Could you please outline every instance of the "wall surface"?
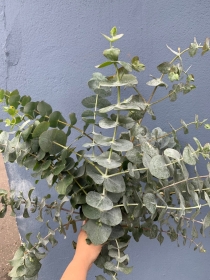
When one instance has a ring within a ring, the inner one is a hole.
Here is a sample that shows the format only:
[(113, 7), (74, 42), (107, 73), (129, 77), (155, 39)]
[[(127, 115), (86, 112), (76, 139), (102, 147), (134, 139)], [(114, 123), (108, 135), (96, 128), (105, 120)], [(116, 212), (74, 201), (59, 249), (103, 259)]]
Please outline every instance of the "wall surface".
[[(146, 64), (146, 71), (139, 74), (139, 88), (146, 98), (150, 95), (152, 89), (145, 84), (150, 79), (149, 75), (160, 76), (155, 66), (174, 57), (165, 44), (174, 49), (188, 47), (195, 37), (203, 44), (205, 38), (209, 36), (209, 18), (210, 4), (209, 0), (174, 1), (170, 0), (151, 1), (135, 0), (129, 1), (121, 0), (80, 0), (76, 1), (68, 0), (0, 0), (0, 86), (11, 91), (18, 87), (21, 95), (29, 94), (36, 100), (43, 100), (50, 103), (55, 110), (62, 110), (67, 117), (69, 112), (77, 111), (79, 117), (83, 109), (80, 101), (86, 96), (90, 94), (87, 83), (95, 70), (94, 66), (103, 61), (102, 51), (109, 46), (100, 33), (108, 34), (111, 27), (116, 25), (120, 33), (126, 34), (116, 45), (122, 49), (122, 59), (128, 60), (135, 55), (139, 55), (142, 62)], [(156, 240), (150, 240), (142, 237), (139, 243), (132, 242), (131, 247), (127, 250), (131, 258), (130, 262), (134, 267), (132, 274), (128, 276), (120, 275), (120, 280), (129, 279), (140, 279), (147, 280), (156, 279), (185, 280), (210, 279), (210, 244), (208, 235), (203, 242), (207, 250), (207, 254), (201, 254), (193, 251), (193, 245), (189, 250), (188, 246), (183, 247), (181, 239), (179, 248), (166, 237), (166, 241), (160, 246)], [(188, 122), (194, 120), (194, 115), (198, 114), (201, 120), (209, 117), (209, 90), (210, 86), (209, 73), (210, 54), (201, 57), (189, 58), (185, 56), (185, 69), (192, 65), (190, 72), (194, 73), (197, 89), (184, 96), (180, 95), (177, 101), (173, 103), (167, 100), (153, 108), (157, 117), (156, 125), (148, 116), (146, 123), (149, 127), (160, 126), (166, 130), (170, 130), (169, 121), (175, 128), (179, 127), (181, 118)], [(39, 275), (39, 280), (58, 280), (72, 256), (73, 252), (71, 242), (77, 238), (70, 230), (66, 239), (59, 237), (59, 245), (50, 251), (48, 257), (43, 260), (43, 266)], [(16, 188), (20, 190), (28, 190), (34, 183), (29, 173), (15, 165), (7, 165), (11, 188)], [(24, 220), (18, 215), (19, 230), (23, 238), (28, 231), (45, 233), (45, 229), (35, 220)], [(196, 131), (192, 128), (189, 136), (179, 133), (183, 144), (187, 143), (193, 136), (197, 136), (203, 144), (209, 141), (209, 132), (203, 129)], [(36, 193), (40, 196), (48, 193), (47, 185), (39, 184)], [(158, 88), (157, 95), (154, 100), (161, 98), (167, 94), (167, 90)], [(99, 272), (94, 266), (89, 275), (88, 280), (94, 279)], [(205, 175), (207, 169), (201, 165), (199, 171)]]

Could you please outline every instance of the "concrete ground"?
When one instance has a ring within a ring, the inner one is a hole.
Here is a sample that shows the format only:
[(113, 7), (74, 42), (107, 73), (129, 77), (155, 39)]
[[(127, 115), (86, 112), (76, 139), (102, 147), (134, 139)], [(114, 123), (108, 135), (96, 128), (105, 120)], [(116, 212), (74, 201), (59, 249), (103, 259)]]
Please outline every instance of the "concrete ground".
[[(20, 245), (20, 240), (15, 217), (10, 216), (11, 212), (9, 208), (6, 215), (3, 219), (0, 219), (0, 280), (7, 280), (12, 279), (7, 275), (10, 270), (11, 270), (11, 266), (8, 264), (8, 260), (12, 259), (14, 254), (14, 253)], [(9, 187), (7, 175), (2, 157), (1, 153), (0, 155), (0, 189), (4, 189), (9, 190)]]

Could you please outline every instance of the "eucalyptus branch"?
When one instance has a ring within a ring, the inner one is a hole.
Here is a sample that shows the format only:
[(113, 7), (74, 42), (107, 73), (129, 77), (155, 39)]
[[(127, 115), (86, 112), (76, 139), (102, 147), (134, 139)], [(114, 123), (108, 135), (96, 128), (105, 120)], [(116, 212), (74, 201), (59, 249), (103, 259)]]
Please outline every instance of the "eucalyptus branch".
[[(107, 175), (104, 177), (108, 178), (115, 177), (113, 176), (124, 174), (129, 173), (129, 170), (123, 170), (125, 171), (115, 173), (113, 174)], [(135, 168), (137, 169), (133, 169), (133, 171), (145, 171), (149, 169), (147, 168)]]
[[(68, 123), (58, 120), (58, 122), (74, 129), (81, 133), (83, 135), (90, 139), (92, 142), (93, 140), (94, 139), (82, 130), (74, 125), (72, 125)], [(102, 153), (103, 153), (103, 151), (100, 146), (97, 145), (97, 146)], [(49, 119), (49, 116), (45, 115), (46, 116), (44, 117)], [(34, 110), (35, 112), (39, 113), (38, 111)]]
[[(168, 132), (170, 133), (165, 133), (165, 134), (156, 138), (152, 138), (147, 141), (150, 143), (153, 141), (165, 138), (166, 137), (173, 134), (173, 132)], [(176, 129), (174, 129), (174, 131), (175, 133), (183, 129), (184, 128), (186, 127), (184, 125)], [(187, 127), (194, 124), (197, 124), (197, 122), (195, 121), (191, 122), (186, 124)], [(141, 144), (136, 144), (135, 147), (141, 146), (143, 144), (139, 143)]]
[[(116, 244), (118, 253), (118, 260), (119, 258), (120, 260), (120, 250), (119, 245), (117, 239), (115, 239)], [(117, 262), (117, 269), (119, 266), (119, 262), (120, 264), (119, 260)]]
[[(176, 59), (180, 59), (181, 58), (181, 54), (182, 56), (185, 52), (189, 51), (189, 48), (187, 48), (181, 52), (172, 59), (169, 63), (172, 64)], [(147, 102), (149, 107), (150, 106), (153, 105), (149, 103), (151, 102), (151, 101), (154, 96), (155, 93), (158, 87), (157, 85), (156, 88), (155, 86)], [(159, 79), (162, 80), (162, 79), (164, 76), (164, 75), (163, 73)], [(203, 48), (203, 46), (198, 46), (198, 48)], [(168, 97), (168, 96), (163, 99), (163, 100)], [(156, 103), (152, 103), (154, 104)]]
[(156, 208), (166, 209), (177, 210), (186, 210), (199, 209), (206, 206), (209, 206), (209, 204), (207, 203), (203, 204), (201, 204), (196, 206), (188, 207), (182, 207), (184, 208), (180, 207), (173, 207), (158, 205), (156, 205)]
[[(80, 157), (81, 157), (90, 164), (95, 167), (97, 171), (100, 171), (98, 172), (102, 175), (105, 175), (93, 162), (87, 159), (88, 158), (74, 151), (71, 152)], [(67, 149), (70, 147), (64, 146), (54, 141), (53, 142), (53, 143), (63, 148), (63, 149)]]
[[(166, 186), (159, 189), (157, 190), (159, 191), (163, 190), (178, 184), (181, 183), (188, 181), (193, 180), (198, 178), (197, 175), (196, 177), (192, 177), (187, 179), (184, 179), (178, 182), (175, 182), (171, 184)], [(203, 176), (199, 176), (200, 179), (201, 178), (207, 178), (210, 176), (208, 175), (201, 175)]]
[[(83, 135), (90, 139), (92, 142), (93, 140), (93, 138), (86, 133), (81, 129), (77, 127), (74, 125), (72, 125), (68, 123), (58, 120), (59, 123), (62, 124), (67, 125), (65, 126), (70, 127), (76, 130), (82, 134)], [(103, 153), (103, 151), (100, 146), (97, 145), (98, 149)], [(34, 113), (35, 112), (39, 114), (39, 111), (38, 111), (34, 109)], [(49, 119), (49, 116), (47, 115), (43, 116), (48, 119)], [(4, 95), (9, 98), (9, 95), (7, 94)], [(21, 115), (21, 117), (24, 117), (24, 115)], [(18, 103), (21, 104), (20, 100)]]
[[(201, 248), (203, 249), (203, 252), (205, 252), (205, 249), (202, 248), (202, 243), (201, 245), (201, 243), (197, 243), (194, 241), (195, 240), (188, 237), (187, 236), (180, 233), (175, 233), (179, 236), (180, 236), (185, 239), (190, 241), (190, 243), (194, 243), (196, 247), (197, 248)], [(166, 231), (161, 229), (160, 231), (169, 235), (173, 234), (169, 231)]]
[[(148, 106), (147, 104), (148, 107), (152, 99), (153, 98), (156, 91), (158, 87), (157, 85), (156, 88), (155, 86), (147, 102)], [(165, 76), (164, 75), (163, 73), (160, 77), (160, 80), (163, 80), (161, 79)]]
[(145, 99), (139, 91), (136, 86), (133, 86), (133, 88), (142, 99), (143, 99), (144, 103), (146, 103), (146, 100)]
[(173, 91), (164, 97), (154, 102), (149, 104), (148, 106), (152, 106), (156, 104), (161, 102), (169, 97), (173, 94), (175, 93)]
[[(186, 210), (199, 209), (201, 208), (210, 205), (208, 203), (204, 204), (190, 207), (171, 207), (167, 205), (167, 206), (160, 205), (154, 204), (156, 208), (164, 209), (175, 210)], [(136, 206), (140, 205), (140, 203), (127, 203), (126, 206)], [(114, 205), (113, 208), (124, 207), (124, 204), (117, 204), (119, 205)], [(141, 204), (142, 206), (146, 206), (145, 204)]]
[[(116, 122), (116, 127), (115, 125), (112, 139), (112, 144), (115, 141), (117, 130), (119, 119), (120, 112), (118, 109), (117, 113)], [(117, 104), (120, 104), (120, 88), (118, 85), (117, 90)], [(117, 77), (118, 82), (119, 80), (119, 72), (117, 67), (115, 63), (114, 65), (116, 69)], [(109, 161), (111, 158), (111, 157), (113, 149), (111, 147), (110, 149), (108, 159)], [(105, 175), (106, 177), (108, 173), (108, 168), (106, 168)], [(104, 186), (103, 189), (103, 194), (105, 194), (106, 190)]]
[[(110, 37), (103, 34), (110, 44), (110, 48), (102, 51), (106, 60), (96, 68), (115, 67), (116, 71), (107, 77), (98, 72), (94, 73), (87, 86), (95, 93), (82, 99), (82, 105), (87, 108), (82, 115), (88, 117), (85, 121), (86, 127), (93, 121), (92, 132), (88, 133), (76, 126), (77, 119), (74, 113), (70, 114), (68, 124), (59, 111), (53, 111), (52, 106), (44, 101), (32, 102), (30, 96), (21, 96), (17, 90), (11, 92), (0, 90), (0, 102), (5, 101), (7, 107), (2, 108), (11, 116), (4, 122), (15, 132), (0, 131), (0, 148), (5, 155), (5, 162), (16, 162), (33, 170), (40, 180), (46, 178), (49, 183), (54, 186), (58, 197), (52, 202), (48, 199), (50, 194), (39, 199), (32, 196), (33, 189), (29, 191), (26, 197), (21, 191), (17, 197), (11, 194), (8, 200), (6, 192), (0, 189), (1, 205), (0, 218), (4, 217), (7, 205), (14, 209), (23, 210), (23, 218), (29, 217), (29, 212), (40, 211), (37, 220), (43, 222), (43, 210), (48, 212), (57, 224), (53, 231), (47, 223), (48, 233), (43, 239), (39, 233), (37, 237), (38, 241), (33, 247), (29, 240), (30, 234), (26, 236), (27, 243), (19, 249), (27, 253), (27, 258), (20, 254), (20, 260), (15, 259), (11, 276), (16, 279), (17, 277), (30, 278), (29, 267), (36, 275), (41, 268), (42, 247), (47, 250), (48, 242), (54, 245), (58, 242), (53, 238), (58, 229), (63, 235), (71, 224), (76, 233), (76, 223), (82, 219), (88, 221), (84, 227), (91, 244), (107, 244), (106, 249), (101, 251), (101, 258), (98, 263), (102, 267), (115, 279), (119, 271), (128, 273), (132, 270), (126, 264), (127, 255), (120, 255), (129, 242), (129, 230), (137, 242), (143, 231), (147, 237), (156, 238), (161, 244), (164, 239), (161, 232), (167, 233), (173, 242), (180, 236), (199, 247), (201, 252), (205, 251), (202, 246), (193, 240), (198, 234), (194, 222), (202, 225), (201, 232), (209, 226), (210, 212), (199, 220), (192, 219), (201, 212), (201, 208), (210, 205), (209, 187), (204, 178), (210, 179), (210, 174), (201, 176), (195, 171), (197, 176), (188, 178), (188, 165), (197, 165), (198, 155), (210, 159), (210, 142), (202, 146), (198, 139), (194, 138), (197, 146), (196, 152), (189, 144), (180, 152), (178, 139), (176, 133), (180, 130), (194, 124), (199, 128), (205, 121), (201, 122), (195, 116), (195, 121), (185, 124), (182, 120), (182, 126), (175, 130), (171, 125), (171, 132), (167, 133), (163, 132), (161, 128), (154, 128), (152, 132), (145, 126), (140, 126), (146, 112), (153, 115), (151, 107), (171, 96), (172, 92), (156, 101), (151, 102), (159, 86), (166, 85), (163, 81), (164, 74), (168, 74), (170, 81), (180, 80), (182, 74), (187, 76), (186, 83), (175, 84), (173, 88), (175, 94), (181, 91), (186, 93), (193, 89), (192, 83), (194, 76), (183, 69), (182, 55), (189, 50), (189, 56), (194, 56), (198, 48), (202, 48), (202, 55), (210, 50), (210, 41), (208, 37), (203, 46), (198, 45), (195, 39), (186, 50), (176, 52), (169, 48), (176, 56), (169, 62), (163, 62), (157, 68), (162, 74), (159, 79), (154, 78), (146, 84), (153, 87), (147, 102), (137, 88), (138, 79), (131, 71), (141, 72), (146, 67), (140, 61), (138, 56), (133, 57), (130, 63), (120, 60), (120, 48), (116, 48), (111, 44), (121, 38), (124, 34), (117, 34), (117, 28), (113, 27), (110, 32)], [(121, 101), (121, 88), (132, 87), (136, 93)], [(73, 146), (83, 135), (88, 141), (81, 151)], [(80, 134), (68, 146), (68, 137), (73, 128)], [(186, 236), (184, 226), (191, 221), (192, 225), (191, 239)], [(111, 89), (117, 89), (116, 104), (106, 97), (111, 95)], [(160, 223), (168, 225), (169, 231), (159, 230), (157, 224), (157, 218)], [(104, 136), (103, 129), (112, 129), (112, 136)], [(65, 211), (66, 220), (62, 222), (61, 211)], [(174, 188), (180, 184), (184, 186), (184, 190)], [(122, 132), (119, 136), (118, 126), (123, 127)], [(142, 139), (146, 139), (145, 146), (141, 146)], [(34, 258), (33, 262), (29, 259), (31, 253)], [(174, 61), (180, 59), (180, 63), (175, 65)], [(98, 125), (100, 129), (100, 134), (96, 133)], [(210, 162), (206, 168), (210, 173)], [(210, 124), (206, 124), (205, 128), (210, 129)], [(186, 188), (187, 182), (194, 181)], [(96, 145), (102, 155), (98, 155)], [(172, 203), (175, 196), (178, 202)], [(73, 219), (75, 215), (79, 215), (77, 220)], [(70, 208), (65, 203), (71, 203)], [(193, 212), (191, 217), (187, 212)], [(28, 264), (24, 259), (30, 262), (30, 268)], [(168, 193), (163, 190), (168, 189)]]
[(200, 224), (203, 225), (203, 222), (193, 219), (192, 221), (192, 219), (185, 216), (182, 216), (182, 218), (188, 221), (191, 221), (193, 224), (195, 222)]

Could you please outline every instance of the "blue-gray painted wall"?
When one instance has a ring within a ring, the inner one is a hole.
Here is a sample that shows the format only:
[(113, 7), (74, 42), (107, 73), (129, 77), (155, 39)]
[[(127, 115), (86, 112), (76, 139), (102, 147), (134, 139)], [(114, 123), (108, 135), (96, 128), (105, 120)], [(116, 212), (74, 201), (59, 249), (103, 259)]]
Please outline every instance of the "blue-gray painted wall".
[[(209, 0), (174, 1), (168, 0), (151, 1), (135, 0), (130, 1), (120, 0), (23, 0), (0, 0), (0, 87), (10, 90), (18, 88), (21, 95), (30, 95), (36, 100), (43, 100), (50, 103), (54, 110), (63, 110), (66, 116), (71, 112), (76, 112), (79, 117), (83, 109), (80, 102), (84, 97), (90, 94), (87, 83), (94, 71), (94, 66), (104, 61), (102, 51), (109, 46), (100, 33), (107, 34), (112, 26), (116, 25), (120, 33), (126, 34), (116, 45), (122, 49), (122, 59), (128, 60), (135, 55), (139, 55), (142, 61), (146, 66), (146, 71), (139, 74), (139, 90), (148, 98), (152, 89), (145, 85), (149, 79), (149, 75), (159, 75), (155, 66), (173, 57), (166, 45), (174, 49), (187, 47), (196, 35), (197, 41), (203, 43), (205, 38), (209, 36), (209, 20), (210, 4)], [(127, 251), (130, 255), (130, 263), (135, 266), (130, 276), (120, 275), (120, 280), (129, 279), (140, 279), (147, 280), (156, 279), (185, 280), (210, 279), (210, 240), (208, 236), (203, 242), (207, 250), (207, 254), (201, 254), (193, 251), (193, 245), (189, 250), (188, 246), (183, 247), (181, 239), (179, 249), (176, 243), (171, 243), (168, 239), (160, 246), (156, 240), (150, 240), (142, 237), (139, 243), (133, 242)], [(165, 101), (154, 108), (157, 118), (156, 124), (148, 117), (145, 124), (150, 127), (159, 126), (169, 131), (169, 121), (175, 128), (179, 127), (181, 117), (187, 122), (193, 121), (195, 113), (199, 115), (200, 119), (209, 118), (209, 90), (210, 86), (209, 71), (210, 53), (201, 58), (197, 56), (192, 59), (186, 56), (185, 67), (192, 65), (191, 72), (195, 74), (195, 81), (197, 89), (185, 96), (180, 96), (176, 102)], [(58, 280), (72, 257), (73, 253), (71, 242), (77, 237), (70, 231), (67, 238), (59, 237), (59, 245), (52, 250), (43, 262), (43, 266), (39, 275), (39, 280)], [(30, 174), (14, 165), (7, 165), (11, 188), (28, 189), (34, 184)], [(24, 220), (18, 215), (19, 230), (22, 236), (29, 231), (44, 233), (44, 228), (34, 220)], [(180, 137), (184, 145), (196, 134), (203, 144), (209, 141), (209, 132), (202, 129), (198, 131), (191, 129), (191, 133), (187, 137), (180, 133)], [(46, 184), (38, 184), (36, 193), (40, 196), (48, 192)], [(93, 266), (87, 280), (93, 280), (99, 271)], [(166, 95), (167, 90), (159, 88), (154, 100)], [(205, 164), (199, 168), (200, 173), (206, 174)]]

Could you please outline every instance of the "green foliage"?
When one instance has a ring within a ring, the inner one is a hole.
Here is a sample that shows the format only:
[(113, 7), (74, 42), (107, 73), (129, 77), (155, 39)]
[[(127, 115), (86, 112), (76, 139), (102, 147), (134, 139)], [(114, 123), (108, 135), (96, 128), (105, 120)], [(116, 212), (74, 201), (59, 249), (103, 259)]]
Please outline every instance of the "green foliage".
[[(29, 191), (27, 196), (22, 193), (9, 195), (5, 190), (0, 189), (0, 218), (4, 217), (10, 205), (13, 213), (22, 209), (24, 218), (29, 218), (31, 213), (37, 213), (37, 220), (46, 224), (48, 231), (46, 236), (37, 235), (37, 242), (32, 244), (30, 240), (31, 233), (26, 235), (25, 242), (20, 246), (11, 262), (13, 268), (9, 275), (17, 280), (35, 279), (41, 267), (41, 261), (45, 256), (50, 244), (53, 248), (58, 242), (55, 238), (55, 232), (65, 235), (70, 226), (77, 232), (76, 222), (83, 220), (87, 220), (83, 228), (87, 233), (89, 243), (104, 244), (102, 251), (95, 263), (99, 267), (113, 279), (117, 279), (118, 272), (129, 274), (133, 267), (128, 267), (129, 257), (125, 252), (131, 238), (138, 242), (142, 235), (162, 243), (167, 235), (172, 242), (182, 237), (184, 245), (188, 239), (201, 252), (206, 252), (202, 245), (194, 240), (199, 236), (197, 226), (201, 224), (201, 235), (210, 225), (210, 212), (200, 220), (196, 220), (201, 207), (210, 206), (210, 162), (207, 163), (207, 175), (199, 176), (196, 167), (199, 157), (210, 160), (210, 143), (202, 145), (196, 137), (194, 148), (189, 144), (182, 148), (177, 137), (177, 132), (182, 129), (184, 134), (188, 133), (189, 126), (194, 124), (196, 128), (203, 126), (209, 130), (210, 124), (204, 124), (206, 120), (199, 121), (197, 114), (194, 121), (186, 123), (181, 119), (181, 127), (177, 129), (171, 128), (171, 132), (165, 132), (158, 126), (151, 131), (143, 124), (145, 115), (149, 114), (155, 120), (154, 106), (168, 97), (174, 103), (180, 92), (186, 94), (195, 88), (193, 75), (184, 70), (182, 55), (187, 52), (192, 58), (201, 48), (203, 56), (209, 49), (209, 39), (206, 40), (203, 46), (197, 44), (196, 38), (186, 50), (176, 52), (168, 47), (175, 56), (170, 62), (164, 62), (156, 66), (162, 75), (158, 78), (154, 77), (146, 83), (153, 89), (147, 102), (137, 88), (138, 81), (136, 76), (130, 73), (134, 71), (140, 72), (145, 69), (138, 56), (133, 57), (130, 63), (119, 60), (120, 49), (113, 47), (112, 43), (121, 38), (124, 34), (117, 34), (117, 28), (113, 26), (109, 36), (102, 34), (111, 44), (103, 53), (107, 60), (101, 63), (97, 68), (111, 67), (115, 70), (107, 77), (98, 72), (94, 73), (88, 83), (92, 94), (81, 101), (86, 108), (82, 114), (84, 130), (76, 126), (77, 118), (75, 113), (70, 113), (68, 123), (60, 111), (53, 111), (52, 107), (44, 101), (32, 101), (30, 96), (21, 96), (17, 90), (11, 92), (0, 90), (0, 102), (4, 103), (3, 110), (9, 115), (4, 121), (6, 126), (10, 126), (11, 132), (0, 130), (0, 148), (6, 162), (14, 162), (31, 170), (36, 183), (44, 178), (50, 187), (56, 190), (57, 198), (52, 201), (50, 193), (40, 199), (33, 195), (34, 188)], [(78, 139), (85, 136), (86, 140), (82, 151), (80, 147), (67, 146), (73, 128), (80, 133)], [(152, 99), (158, 87), (169, 87), (168, 94), (164, 97), (152, 103)], [(121, 98), (121, 91), (129, 86), (133, 91), (133, 95)], [(44, 218), (44, 212), (52, 217), (57, 227), (52, 228)], [(188, 166), (194, 166), (196, 176), (190, 178)], [(108, 97), (116, 93), (115, 100), (112, 104)], [(187, 235), (186, 227), (191, 225), (191, 236)], [(164, 82), (165, 74), (169, 81), (169, 86)], [(96, 279), (103, 280), (105, 276), (99, 275)], [(67, 215), (60, 215), (63, 210)], [(71, 209), (67, 208), (70, 202)]]

